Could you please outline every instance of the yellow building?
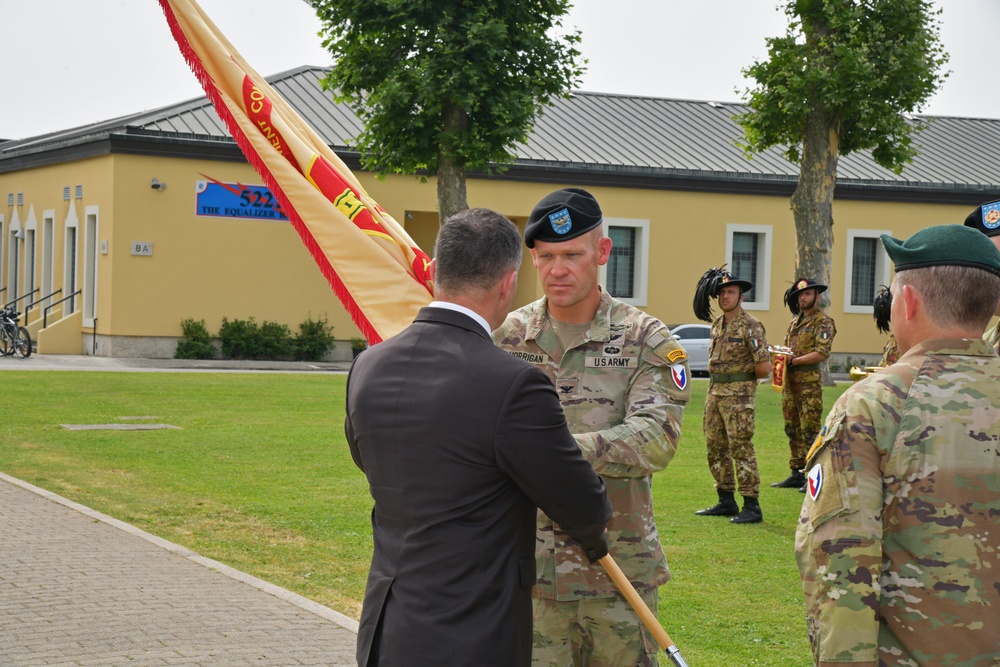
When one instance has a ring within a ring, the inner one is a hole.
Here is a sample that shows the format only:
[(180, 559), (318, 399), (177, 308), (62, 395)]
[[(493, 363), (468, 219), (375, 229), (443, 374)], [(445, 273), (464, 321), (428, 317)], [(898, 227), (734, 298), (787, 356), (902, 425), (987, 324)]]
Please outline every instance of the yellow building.
[[(0, 143), (0, 242), (0, 304), (17, 300), (39, 352), (127, 357), (172, 357), (185, 318), (204, 319), (211, 333), (217, 332), (223, 318), (279, 322), (295, 330), (304, 319), (326, 317), (340, 342), (359, 334), (288, 221), (284, 219), (205, 98), (165, 108), (33, 138)], [(508, 171), (499, 176), (469, 175), (469, 206), (494, 208), (522, 225), (535, 203), (554, 188), (587, 187), (600, 202), (617, 251), (604, 278), (611, 291), (670, 324), (693, 322), (692, 301), (696, 282), (706, 268), (723, 264), (756, 284), (745, 306), (764, 323), (772, 342), (780, 342), (790, 317), (781, 300), (793, 278), (796, 239), (789, 204), (798, 169), (774, 151), (747, 160), (733, 143), (742, 133), (732, 117), (743, 108), (732, 104), (579, 93), (548, 110)], [(841, 158), (837, 191), (829, 311), (838, 324), (834, 353), (876, 360), (884, 342), (872, 320), (871, 301), (877, 286), (890, 283), (892, 270), (877, 239), (884, 231), (903, 238), (931, 224), (960, 223), (977, 204), (1000, 197), (1000, 121), (951, 118), (919, 119), (921, 155), (901, 176), (880, 168), (865, 154)], [(380, 181), (359, 168), (357, 155), (345, 147), (361, 126), (352, 112), (332, 102), (317, 84), (323, 69), (303, 67), (268, 79), (345, 160), (368, 191), (430, 254), (438, 225), (435, 180), (396, 176)], [(538, 298), (542, 293), (527, 252), (516, 305)], [(334, 358), (349, 358), (349, 346), (339, 343)]]

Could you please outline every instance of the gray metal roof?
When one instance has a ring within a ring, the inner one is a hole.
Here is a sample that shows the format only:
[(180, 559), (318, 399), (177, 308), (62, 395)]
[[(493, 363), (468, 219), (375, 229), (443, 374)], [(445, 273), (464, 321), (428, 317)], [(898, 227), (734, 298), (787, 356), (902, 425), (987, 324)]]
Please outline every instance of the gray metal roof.
[[(799, 169), (773, 149), (748, 159), (737, 145), (743, 130), (732, 118), (746, 109), (740, 104), (578, 92), (545, 110), (526, 143), (515, 148), (517, 160), (505, 177), (557, 180), (573, 173), (578, 180), (655, 187), (687, 187), (710, 190), (708, 183), (740, 183), (757, 188), (768, 182), (785, 189), (794, 185)], [(843, 189), (888, 191), (963, 194), (974, 200), (1000, 193), (1000, 120), (947, 117), (916, 116), (910, 121), (925, 128), (914, 139), (921, 153), (898, 175), (877, 165), (866, 152), (841, 157), (838, 164), (838, 196)], [(207, 98), (201, 97), (166, 107), (27, 139), (0, 143), (0, 172), (71, 158), (75, 147), (114, 139), (155, 140), (165, 144), (234, 145)], [(353, 155), (349, 140), (362, 130), (358, 117), (344, 104), (335, 104), (318, 83), (327, 69), (305, 66), (266, 78), (324, 140), (341, 154)]]

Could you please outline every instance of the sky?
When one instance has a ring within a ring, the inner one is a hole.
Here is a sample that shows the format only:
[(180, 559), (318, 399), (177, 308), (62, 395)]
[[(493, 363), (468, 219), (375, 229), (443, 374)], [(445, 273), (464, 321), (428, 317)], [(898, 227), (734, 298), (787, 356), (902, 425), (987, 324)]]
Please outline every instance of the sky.
[[(14, 140), (161, 107), (203, 95), (199, 84), (183, 60), (156, 0), (0, 0), (0, 82), (0, 137)], [(767, 56), (765, 38), (783, 35), (787, 21), (776, 0), (577, 0), (563, 27), (580, 30), (588, 69), (578, 89), (586, 91), (737, 103), (748, 84), (740, 70)], [(952, 58), (946, 67), (952, 74), (921, 112), (934, 115), (1000, 118), (1000, 85), (996, 85), (1000, 59), (996, 37), (1000, 27), (1000, 0), (935, 0), (942, 11), (941, 38)], [(304, 0), (200, 0), (201, 6), (253, 68), (265, 76), (303, 65), (329, 65), (330, 57), (321, 45), (319, 20)]]

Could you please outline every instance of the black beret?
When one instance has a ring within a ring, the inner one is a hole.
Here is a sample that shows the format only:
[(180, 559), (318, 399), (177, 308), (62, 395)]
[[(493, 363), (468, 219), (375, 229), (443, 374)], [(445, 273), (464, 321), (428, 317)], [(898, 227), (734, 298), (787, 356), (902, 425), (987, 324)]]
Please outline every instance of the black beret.
[(561, 242), (577, 237), (599, 226), (602, 221), (602, 213), (596, 199), (588, 191), (578, 188), (566, 188), (551, 193), (545, 197), (533, 208), (525, 227), (524, 238), (527, 248), (533, 248), (536, 240), (547, 242)]
[(887, 253), (894, 264), (896, 272), (911, 269), (942, 265), (955, 265), (979, 268), (1000, 276), (1000, 252), (991, 240), (981, 232), (973, 228), (955, 224), (932, 226), (919, 231), (904, 241), (882, 234), (881, 239)]
[(990, 237), (1000, 235), (1000, 200), (986, 203), (980, 206), (967, 216), (964, 222), (965, 226), (975, 228)]

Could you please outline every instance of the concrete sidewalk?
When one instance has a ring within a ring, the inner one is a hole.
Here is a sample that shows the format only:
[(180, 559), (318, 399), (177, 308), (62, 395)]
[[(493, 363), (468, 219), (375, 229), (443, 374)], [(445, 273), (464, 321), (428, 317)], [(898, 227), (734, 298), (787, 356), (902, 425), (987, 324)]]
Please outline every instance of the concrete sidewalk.
[(193, 360), (171, 359), (118, 358), (83, 355), (48, 355), (34, 354), (25, 359), (0, 356), (0, 370), (68, 370), (158, 372), (294, 372), (298, 373), (313, 372), (344, 373), (350, 369), (351, 361), (310, 362), (249, 360)]
[(0, 663), (3, 667), (153, 665), (289, 667), (294, 665), (355, 666), (356, 622), (328, 608), (199, 555), (61, 497), (0, 473)]

